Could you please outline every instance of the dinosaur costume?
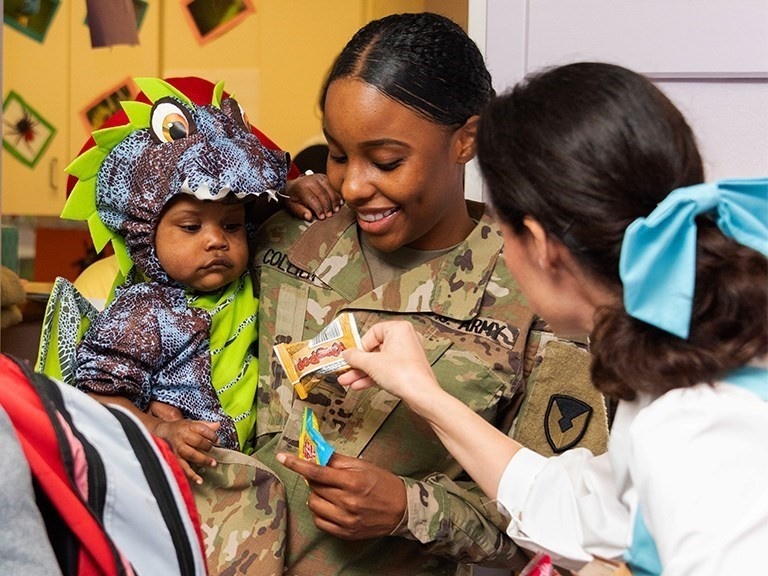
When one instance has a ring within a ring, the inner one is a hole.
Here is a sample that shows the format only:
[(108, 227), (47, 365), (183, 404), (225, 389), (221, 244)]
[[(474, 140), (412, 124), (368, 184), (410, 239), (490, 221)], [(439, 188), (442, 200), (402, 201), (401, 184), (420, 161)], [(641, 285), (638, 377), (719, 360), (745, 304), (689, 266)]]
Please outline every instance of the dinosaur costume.
[[(255, 420), (253, 405), (258, 369), (250, 344), (255, 340), (257, 303), (248, 274), (213, 294), (197, 294), (167, 276), (156, 255), (154, 242), (157, 225), (165, 205), (178, 194), (190, 194), (201, 200), (246, 201), (267, 193), (272, 199), (284, 187), (289, 163), (286, 153), (266, 148), (250, 129), (236, 100), (224, 96), (223, 82), (215, 86), (211, 104), (198, 105), (171, 84), (157, 79), (135, 80), (151, 103), (135, 101), (122, 103), (129, 123), (94, 132), (95, 146), (84, 151), (66, 170), (78, 179), (61, 217), (87, 220), (98, 251), (111, 241), (126, 281), (115, 290), (115, 299), (99, 315), (83, 307), (59, 307), (59, 317), (67, 312), (87, 319), (74, 340), (83, 335), (76, 354), (76, 366), (59, 361), (62, 375), (75, 380), (79, 389), (99, 394), (125, 396), (142, 410), (154, 399), (180, 407), (185, 418), (222, 422), (218, 433), (223, 447), (250, 452), (249, 440)], [(52, 329), (54, 339), (72, 340), (71, 332), (65, 336)], [(64, 282), (60, 292), (72, 291)]]

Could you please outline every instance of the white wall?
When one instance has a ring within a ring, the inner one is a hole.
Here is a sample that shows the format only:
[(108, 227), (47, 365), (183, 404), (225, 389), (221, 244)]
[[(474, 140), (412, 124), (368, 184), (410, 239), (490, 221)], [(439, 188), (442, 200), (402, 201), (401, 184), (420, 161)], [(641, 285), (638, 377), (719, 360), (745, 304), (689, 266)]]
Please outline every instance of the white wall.
[[(498, 92), (513, 84), (540, 67), (582, 60), (600, 60), (620, 64), (649, 76), (683, 111), (697, 136), (709, 179), (768, 175), (768, 0), (469, 0), (469, 31), (484, 53)], [(468, 178), (467, 195), (476, 199), (482, 194), (479, 178), (474, 170)]]

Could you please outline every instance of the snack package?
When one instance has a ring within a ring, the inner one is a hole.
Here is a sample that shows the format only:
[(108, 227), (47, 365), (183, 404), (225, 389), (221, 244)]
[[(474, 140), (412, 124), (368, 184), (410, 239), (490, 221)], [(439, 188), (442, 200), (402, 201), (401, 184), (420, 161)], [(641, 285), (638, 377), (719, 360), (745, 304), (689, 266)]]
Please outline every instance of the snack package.
[(318, 421), (311, 409), (305, 407), (302, 419), (302, 426), (299, 438), (299, 458), (325, 466), (331, 457), (334, 451), (333, 447), (323, 438), (318, 429)]
[(360, 338), (353, 315), (345, 311), (336, 318), (312, 340), (278, 344), (273, 347), (278, 359), (300, 398), (305, 399), (312, 388), (329, 374), (337, 374), (348, 370), (349, 366), (341, 357), (341, 353), (348, 348), (362, 348)]
[(549, 555), (540, 552), (535, 554), (528, 564), (524, 568), (520, 573), (520, 576), (560, 576), (560, 574), (555, 568)]

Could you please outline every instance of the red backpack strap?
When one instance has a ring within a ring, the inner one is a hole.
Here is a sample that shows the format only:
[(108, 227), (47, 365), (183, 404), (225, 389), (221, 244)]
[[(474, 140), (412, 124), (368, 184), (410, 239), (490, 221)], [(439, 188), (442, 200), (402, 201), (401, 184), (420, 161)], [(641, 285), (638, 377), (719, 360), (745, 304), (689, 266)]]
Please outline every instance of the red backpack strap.
[(120, 576), (127, 573), (115, 548), (99, 523), (90, 511), (74, 485), (65, 461), (72, 458), (66, 449), (68, 444), (60, 429), (54, 426), (53, 419), (58, 420), (55, 408), (40, 397), (26, 369), (19, 363), (4, 355), (0, 355), (0, 402), (10, 418), (38, 489), (58, 517), (54, 518), (43, 508), (44, 520), (67, 528), (67, 534), (56, 533), (51, 536), (60, 541), (52, 543), (65, 576)]

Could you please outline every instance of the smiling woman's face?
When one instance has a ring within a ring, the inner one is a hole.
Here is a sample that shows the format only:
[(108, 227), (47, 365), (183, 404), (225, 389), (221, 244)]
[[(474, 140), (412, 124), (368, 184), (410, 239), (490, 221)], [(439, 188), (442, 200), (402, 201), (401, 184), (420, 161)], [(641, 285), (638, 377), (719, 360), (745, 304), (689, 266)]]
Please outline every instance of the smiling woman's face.
[(433, 122), (384, 95), (372, 86), (355, 78), (340, 78), (331, 83), (326, 96), (324, 114), (324, 131), (329, 144), (327, 174), (331, 185), (341, 192), (346, 203), (356, 212), (358, 225), (372, 246), (384, 252), (390, 252), (406, 245), (416, 249), (433, 250), (452, 246), (462, 241), (472, 228), (464, 199), (463, 186), (464, 165), (473, 155), (467, 151), (468, 136), (466, 126), (454, 129)]

